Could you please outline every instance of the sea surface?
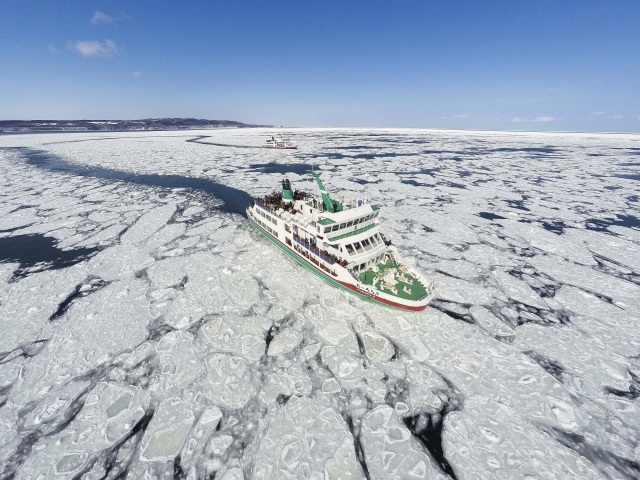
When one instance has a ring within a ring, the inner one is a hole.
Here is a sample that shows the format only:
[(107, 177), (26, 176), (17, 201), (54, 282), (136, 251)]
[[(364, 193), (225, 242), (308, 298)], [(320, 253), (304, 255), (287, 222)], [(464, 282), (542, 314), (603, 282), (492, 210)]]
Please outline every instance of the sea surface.
[[(637, 479), (640, 469), (640, 134), (494, 132), (392, 129), (223, 129), (198, 131), (11, 134), (0, 138), (0, 478), (86, 478), (347, 479)], [(251, 198), (275, 191), (286, 176), (295, 189), (315, 190), (311, 171), (321, 172), (326, 187), (335, 197), (362, 198), (381, 206), (381, 226), (403, 257), (436, 283), (437, 295), (426, 312), (410, 313), (370, 303), (335, 288), (306, 271), (251, 228), (243, 213)], [(300, 148), (290, 151), (260, 149), (266, 139), (280, 132)]]

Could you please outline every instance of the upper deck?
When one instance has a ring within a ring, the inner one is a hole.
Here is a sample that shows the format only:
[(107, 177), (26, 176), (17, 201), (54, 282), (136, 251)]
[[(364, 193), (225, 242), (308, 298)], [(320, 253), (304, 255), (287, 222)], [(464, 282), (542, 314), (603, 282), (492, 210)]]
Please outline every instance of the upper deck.
[[(433, 292), (433, 286), (412, 269), (402, 262), (395, 249), (379, 230), (378, 216), (380, 208), (363, 200), (337, 201), (330, 197), (316, 174), (321, 195), (316, 195), (298, 190), (293, 191), (287, 178), (283, 182), (283, 190), (255, 200), (258, 214), (271, 222), (287, 244), (309, 258), (327, 263), (329, 269), (337, 263), (346, 269), (362, 288), (373, 287), (377, 292), (408, 301), (421, 301)], [(259, 213), (262, 208), (268, 213)]]

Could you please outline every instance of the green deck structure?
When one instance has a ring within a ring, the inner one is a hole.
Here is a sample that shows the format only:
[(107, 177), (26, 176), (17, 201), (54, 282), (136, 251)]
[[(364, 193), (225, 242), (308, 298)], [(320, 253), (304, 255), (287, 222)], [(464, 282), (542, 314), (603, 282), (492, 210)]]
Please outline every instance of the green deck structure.
[[(394, 278), (396, 282), (396, 286), (397, 294), (387, 289), (382, 287), (382, 282), (378, 281), (375, 285), (375, 288), (390, 295), (409, 300), (416, 301), (423, 297), (426, 293), (426, 289), (421, 282), (407, 272), (401, 273), (396, 270), (394, 273)], [(377, 274), (372, 269), (359, 273), (359, 278), (361, 282), (367, 285), (374, 285), (374, 279)], [(397, 269), (399, 265), (389, 258), (385, 263), (378, 264), (379, 274), (384, 274), (384, 271), (390, 269)], [(398, 280), (402, 274), (409, 282)], [(405, 288), (409, 291), (408, 293)]]
[(320, 178), (320, 174), (312, 172), (309, 174), (316, 179), (321, 195), (324, 205), (327, 211), (331, 213), (342, 211), (342, 203), (338, 202), (331, 199), (323, 184), (322, 180)]
[(376, 226), (375, 224), (371, 224), (364, 227), (351, 232), (347, 233), (334, 237), (329, 238), (329, 241), (335, 241), (355, 235), (362, 233)]

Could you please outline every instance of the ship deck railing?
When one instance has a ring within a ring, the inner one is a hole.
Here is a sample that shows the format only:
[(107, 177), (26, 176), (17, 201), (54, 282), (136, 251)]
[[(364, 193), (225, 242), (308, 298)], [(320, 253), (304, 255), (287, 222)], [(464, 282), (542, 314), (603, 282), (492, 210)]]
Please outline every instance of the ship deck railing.
[[(264, 210), (270, 213), (275, 215), (275, 209), (269, 206), (273, 204), (266, 203), (263, 199), (255, 198), (254, 199), (255, 204)], [(272, 205), (275, 207), (277, 205)]]
[(294, 235), (293, 239), (297, 243), (316, 255), (321, 259), (327, 263), (332, 265), (338, 262), (330, 257), (322, 253), (322, 251), (316, 247), (315, 247), (308, 242), (306, 242), (299, 237)]

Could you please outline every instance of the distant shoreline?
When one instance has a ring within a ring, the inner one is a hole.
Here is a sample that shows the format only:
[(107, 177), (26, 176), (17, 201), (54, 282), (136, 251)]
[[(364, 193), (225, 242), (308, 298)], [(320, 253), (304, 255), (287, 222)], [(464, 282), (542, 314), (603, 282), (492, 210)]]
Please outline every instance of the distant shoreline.
[[(377, 130), (414, 130), (441, 132), (446, 131), (450, 132), (519, 134), (568, 134), (587, 135), (591, 134), (602, 135), (640, 135), (638, 131), (612, 131), (546, 130), (515, 130), (471, 129), (430, 127), (391, 127), (369, 126), (293, 126), (246, 124), (241, 122), (222, 120), (197, 120), (197, 122), (211, 122), (209, 123), (159, 125), (157, 121), (170, 120), (175, 121), (180, 119), (147, 119), (154, 123), (144, 127), (140, 123), (148, 120), (83, 120), (79, 121), (65, 120), (34, 120), (30, 121), (18, 120), (0, 120), (0, 135), (17, 134), (76, 133), (107, 133), (130, 132), (160, 132), (206, 130), (219, 130), (260, 128), (279, 129), (285, 128), (294, 129), (333, 130), (337, 129), (370, 131)], [(44, 122), (63, 124), (101, 122), (90, 126), (77, 127), (72, 125), (65, 128), (40, 128)], [(137, 123), (134, 125), (130, 125), (107, 128), (99, 128), (98, 125), (102, 125), (107, 122)], [(18, 122), (21, 126), (15, 126)], [(193, 119), (183, 119), (188, 121)], [(34, 125), (25, 125), (30, 123)]]
[(124, 120), (0, 120), (0, 133), (37, 133), (60, 132), (107, 132), (130, 131), (157, 131), (192, 130), (231, 128), (249, 128), (272, 127), (268, 125), (257, 125), (228, 120), (215, 120), (188, 118), (158, 118), (154, 119)]

